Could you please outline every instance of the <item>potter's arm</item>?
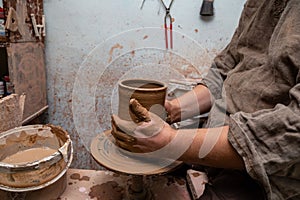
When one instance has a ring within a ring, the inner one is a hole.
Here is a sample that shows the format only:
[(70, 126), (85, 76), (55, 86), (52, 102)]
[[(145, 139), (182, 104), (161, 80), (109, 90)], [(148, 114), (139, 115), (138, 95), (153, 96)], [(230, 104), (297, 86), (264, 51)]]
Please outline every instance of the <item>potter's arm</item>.
[(197, 85), (194, 89), (188, 92), (177, 98), (170, 101), (166, 101), (165, 106), (166, 109), (169, 115), (170, 121), (171, 122), (178, 122), (178, 121), (187, 119), (200, 114), (203, 114), (209, 111), (211, 107), (212, 103), (211, 102), (211, 95), (209, 90), (206, 86), (202, 85)]
[[(185, 141), (191, 141), (187, 143), (183, 142), (176, 145), (175, 149), (187, 148), (187, 149), (178, 160), (183, 161), (187, 163), (201, 165), (210, 166), (220, 168), (240, 169), (244, 169), (244, 164), (243, 160), (239, 154), (237, 153), (228, 140), (228, 136), (229, 126), (223, 126), (223, 127), (204, 129), (183, 129), (174, 134), (180, 137), (184, 137)], [(214, 138), (217, 134), (219, 137)], [(180, 147), (181, 146), (187, 146), (189, 147)]]
[[(116, 140), (116, 144), (122, 148), (133, 152), (146, 153), (150, 156), (162, 158), (163, 157), (178, 160), (178, 159), (188, 163), (227, 168), (243, 169), (244, 165), (243, 160), (232, 147), (227, 138), (229, 129), (227, 126), (215, 128), (203, 129), (182, 129), (176, 130), (166, 123), (159, 117), (154, 114), (149, 112), (151, 121), (149, 122), (141, 122), (137, 123), (120, 119), (118, 116), (112, 116), (112, 134)], [(140, 106), (133, 106), (132, 109), (143, 108)], [(132, 112), (136, 114), (140, 112)]]
[[(128, 142), (126, 149), (134, 149), (139, 151), (137, 152), (152, 152), (148, 156), (178, 160), (191, 164), (210, 166), (219, 168), (240, 169), (244, 169), (244, 161), (231, 145), (228, 139), (228, 126), (218, 127), (219, 128), (199, 129), (182, 129), (176, 130), (167, 124), (165, 126), (157, 133), (154, 136), (145, 138), (137, 137), (136, 136), (134, 144), (131, 146)], [(146, 131), (142, 127), (139, 131)]]

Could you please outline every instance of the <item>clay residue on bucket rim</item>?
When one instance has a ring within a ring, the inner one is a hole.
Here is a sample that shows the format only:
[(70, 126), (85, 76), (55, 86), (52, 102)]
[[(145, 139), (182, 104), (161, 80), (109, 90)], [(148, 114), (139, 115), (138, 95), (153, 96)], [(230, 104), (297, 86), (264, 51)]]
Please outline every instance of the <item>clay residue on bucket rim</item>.
[[(41, 148), (46, 147), (54, 149), (54, 153), (41, 159), (31, 162), (12, 164), (0, 162), (0, 179), (1, 189), (6, 188), (13, 191), (19, 192), (33, 190), (43, 188), (52, 183), (65, 174), (67, 168), (69, 167), (72, 160), (73, 149), (71, 140), (66, 131), (65, 131), (58, 127), (51, 125), (29, 125), (12, 129), (5, 132), (0, 137), (0, 160), (21, 151)], [(64, 153), (67, 155), (64, 157)]]

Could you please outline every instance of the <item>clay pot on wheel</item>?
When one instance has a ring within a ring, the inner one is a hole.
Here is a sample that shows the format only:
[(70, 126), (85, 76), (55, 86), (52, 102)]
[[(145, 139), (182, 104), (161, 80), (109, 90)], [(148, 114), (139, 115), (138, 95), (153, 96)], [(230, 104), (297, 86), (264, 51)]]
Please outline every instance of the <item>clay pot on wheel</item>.
[(119, 99), (118, 114), (120, 118), (127, 120), (131, 120), (129, 109), (129, 101), (133, 98), (138, 100), (141, 105), (151, 112), (156, 114), (165, 120), (166, 116), (166, 113), (164, 108), (164, 104), (166, 96), (167, 91), (167, 87), (165, 83), (154, 80), (140, 79), (127, 79), (119, 82), (118, 88), (119, 92)]

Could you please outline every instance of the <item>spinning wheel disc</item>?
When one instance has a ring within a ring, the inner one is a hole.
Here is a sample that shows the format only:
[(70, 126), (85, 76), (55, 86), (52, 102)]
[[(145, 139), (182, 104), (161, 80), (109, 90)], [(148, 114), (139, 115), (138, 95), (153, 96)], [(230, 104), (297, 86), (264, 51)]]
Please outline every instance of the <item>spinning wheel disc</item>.
[(110, 170), (127, 174), (140, 175), (148, 175), (161, 174), (166, 173), (173, 170), (181, 165), (183, 163), (180, 161), (175, 161), (161, 158), (145, 157), (145, 154), (132, 153), (126, 152), (128, 151), (123, 150), (114, 144), (114, 137), (110, 134), (110, 130), (108, 130), (98, 135), (92, 140), (91, 147), (91, 151), (92, 155), (97, 162)]

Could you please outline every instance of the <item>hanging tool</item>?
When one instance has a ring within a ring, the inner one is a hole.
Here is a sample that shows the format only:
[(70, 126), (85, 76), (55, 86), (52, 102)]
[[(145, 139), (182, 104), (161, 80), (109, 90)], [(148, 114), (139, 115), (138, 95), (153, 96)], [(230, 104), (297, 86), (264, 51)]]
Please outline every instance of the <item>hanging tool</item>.
[(143, 0), (141, 6), (140, 5), (140, 10), (142, 10), (145, 2), (145, 0)]
[[(162, 3), (166, 11), (164, 19), (165, 38), (166, 45), (166, 49), (168, 49), (168, 29), (170, 30), (170, 47), (172, 50), (173, 46), (173, 42), (172, 25), (172, 18), (170, 13), (170, 9), (173, 3), (173, 0), (171, 0), (170, 5), (167, 7), (163, 1), (164, 0), (161, 0)], [(168, 27), (167, 22), (169, 19), (169, 27)]]
[(214, 9), (213, 4), (214, 0), (203, 0), (200, 11), (200, 15), (203, 16), (213, 16), (214, 14)]

